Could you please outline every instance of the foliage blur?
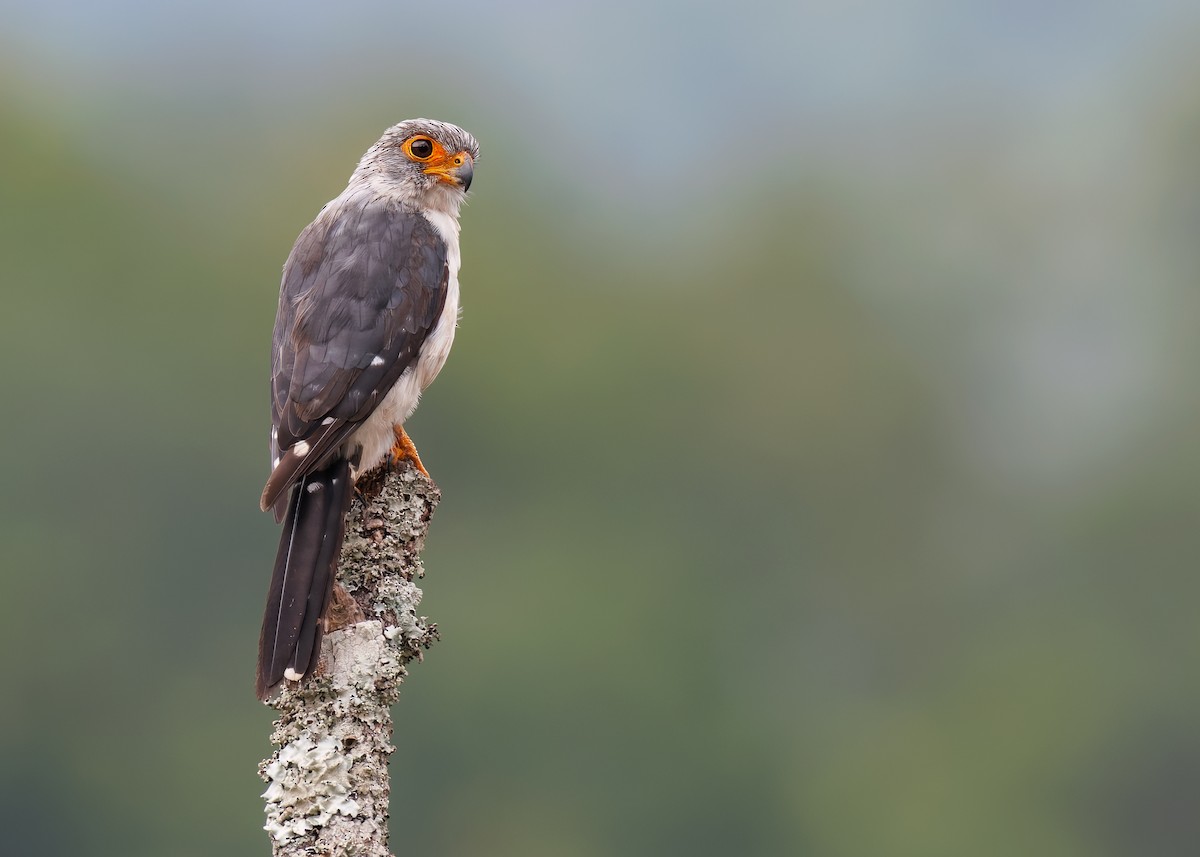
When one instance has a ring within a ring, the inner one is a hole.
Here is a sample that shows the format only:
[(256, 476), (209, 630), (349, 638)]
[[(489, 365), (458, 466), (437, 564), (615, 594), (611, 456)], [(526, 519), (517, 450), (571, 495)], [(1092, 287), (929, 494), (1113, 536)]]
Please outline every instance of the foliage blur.
[(396, 712), (392, 822), (397, 852), (442, 855), (1191, 855), (1200, 839), (1198, 389), (1200, 350), (1200, 18), (1185, 4), (946, 4), (752, 4), (738, 13), (677, 4), (548, 6), (534, 2), (415, 11), (361, 3), (180, 6), (58, 2), (12, 8), (0, 45), (0, 257), (4, 259), (0, 615), (3, 661), (0, 798), (6, 854), (247, 855), (267, 853), (255, 763), (269, 753), (270, 714), (252, 698), (253, 656), (276, 528), (255, 506), (265, 471), (267, 350), (280, 268), (294, 238), (387, 124), (418, 114), (460, 122), (482, 140), (474, 196), (464, 215), (464, 315), (453, 357), (409, 427), (444, 494), (426, 551), (425, 610), (445, 637), (412, 672)]

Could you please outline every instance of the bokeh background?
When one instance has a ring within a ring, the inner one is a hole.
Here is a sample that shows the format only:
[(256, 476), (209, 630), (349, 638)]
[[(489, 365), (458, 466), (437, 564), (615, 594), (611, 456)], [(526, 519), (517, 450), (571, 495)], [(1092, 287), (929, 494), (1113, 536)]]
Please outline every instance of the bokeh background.
[(397, 853), (565, 857), (603, 855), (1194, 855), (1200, 847), (1199, 392), (1200, 334), (1200, 9), (1190, 2), (649, 2), (460, 4), (12, 1), (0, 3), (0, 391), (4, 473), (0, 479), (0, 826), (6, 854), (177, 857), (267, 854), (255, 764), (269, 752), (270, 713), (252, 698), (253, 655), (277, 531), (256, 505), (266, 467), (268, 345), (281, 267), (293, 240), (387, 125), (420, 114), (459, 122), (482, 140), (474, 196), (464, 215), (464, 315), (454, 356), (409, 427), (445, 495), (428, 543), (425, 610), (445, 637), (413, 671), (398, 707), (392, 826)]

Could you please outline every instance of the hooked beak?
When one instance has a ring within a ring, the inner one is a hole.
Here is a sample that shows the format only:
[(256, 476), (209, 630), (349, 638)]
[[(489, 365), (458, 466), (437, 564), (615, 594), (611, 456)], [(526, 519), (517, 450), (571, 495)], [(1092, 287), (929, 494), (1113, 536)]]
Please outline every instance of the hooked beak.
[(433, 175), (443, 182), (459, 186), (465, 193), (470, 187), (473, 176), (473, 159), (467, 151), (461, 151), (445, 158), (436, 164), (432, 164), (422, 171), (426, 174)]

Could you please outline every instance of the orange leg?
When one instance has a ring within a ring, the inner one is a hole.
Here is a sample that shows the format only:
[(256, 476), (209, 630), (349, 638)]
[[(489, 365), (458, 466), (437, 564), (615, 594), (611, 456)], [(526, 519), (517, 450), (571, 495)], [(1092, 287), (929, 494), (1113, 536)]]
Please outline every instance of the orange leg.
[(428, 472), (422, 463), (416, 448), (411, 439), (405, 431), (402, 425), (395, 425), (394, 430), (395, 442), (391, 449), (390, 462), (393, 467), (405, 460), (411, 461), (417, 470), (425, 476), (431, 478)]

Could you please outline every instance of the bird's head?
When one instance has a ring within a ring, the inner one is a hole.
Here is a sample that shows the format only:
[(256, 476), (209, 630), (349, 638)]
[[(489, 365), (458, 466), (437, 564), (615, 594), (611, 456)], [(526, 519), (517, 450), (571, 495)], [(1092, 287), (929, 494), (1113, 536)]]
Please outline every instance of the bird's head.
[(456, 213), (472, 181), (475, 160), (478, 156), (478, 143), (470, 133), (452, 124), (428, 119), (409, 119), (389, 128), (377, 143), (368, 150), (355, 173), (355, 177), (364, 179), (377, 188), (417, 205)]

